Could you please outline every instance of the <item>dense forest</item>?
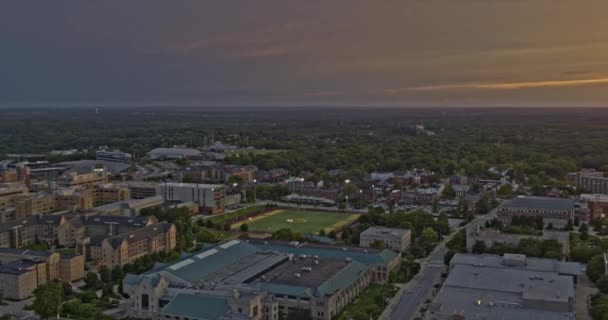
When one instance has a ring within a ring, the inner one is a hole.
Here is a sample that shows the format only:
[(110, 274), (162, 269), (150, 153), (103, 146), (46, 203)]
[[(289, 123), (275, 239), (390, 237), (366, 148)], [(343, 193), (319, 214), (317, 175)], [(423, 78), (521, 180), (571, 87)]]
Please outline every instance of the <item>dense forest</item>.
[[(227, 158), (231, 163), (256, 164), (262, 169), (285, 168), (295, 175), (304, 170), (321, 174), (334, 169), (344, 169), (350, 177), (360, 177), (373, 170), (390, 170), (425, 168), (444, 174), (459, 172), (481, 176), (487, 175), (487, 169), (494, 166), (503, 169), (512, 168), (515, 175), (542, 182), (563, 178), (565, 173), (584, 167), (608, 170), (608, 110), (571, 108), (549, 109), (543, 108), (529, 109), (507, 108), (470, 109), (324, 108), (166, 108), (100, 108), (98, 113), (92, 108), (34, 109), (0, 109), (0, 153), (42, 153), (57, 149), (94, 149), (105, 146), (133, 153), (139, 158), (154, 147), (177, 145), (203, 146), (213, 141), (263, 149), (284, 150), (277, 153), (243, 153)], [(416, 124), (422, 124), (435, 135), (420, 134), (416, 131)]]

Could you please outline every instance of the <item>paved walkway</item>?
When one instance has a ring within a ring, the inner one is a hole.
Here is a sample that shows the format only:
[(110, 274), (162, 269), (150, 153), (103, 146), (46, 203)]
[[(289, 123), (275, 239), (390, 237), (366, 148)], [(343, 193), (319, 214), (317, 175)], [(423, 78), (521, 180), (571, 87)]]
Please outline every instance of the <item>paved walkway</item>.
[(575, 304), (576, 320), (591, 320), (592, 318), (589, 312), (588, 306), (587, 302), (589, 297), (597, 292), (597, 288), (593, 287), (593, 283), (589, 280), (585, 273), (578, 277), (578, 283), (575, 290)]

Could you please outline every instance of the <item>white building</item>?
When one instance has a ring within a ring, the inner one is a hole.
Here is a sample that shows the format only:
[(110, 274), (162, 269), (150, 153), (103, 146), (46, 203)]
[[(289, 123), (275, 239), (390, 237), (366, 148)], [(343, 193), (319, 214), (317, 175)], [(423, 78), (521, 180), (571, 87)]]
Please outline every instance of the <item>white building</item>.
[(161, 196), (168, 202), (186, 202), (190, 201), (198, 203), (199, 208), (199, 212), (203, 213), (218, 214), (224, 212), (225, 204), (225, 189), (223, 185), (198, 184), (190, 183), (162, 183), (157, 186), (156, 194)]
[(402, 229), (379, 227), (370, 227), (360, 234), (360, 246), (365, 247), (371, 247), (374, 242), (379, 241), (383, 242), (387, 248), (400, 252), (404, 251), (411, 245), (411, 231), (406, 229)]
[(199, 150), (188, 148), (157, 148), (147, 153), (151, 159), (160, 159), (158, 160), (167, 159), (186, 159), (196, 157), (201, 155), (201, 152)]

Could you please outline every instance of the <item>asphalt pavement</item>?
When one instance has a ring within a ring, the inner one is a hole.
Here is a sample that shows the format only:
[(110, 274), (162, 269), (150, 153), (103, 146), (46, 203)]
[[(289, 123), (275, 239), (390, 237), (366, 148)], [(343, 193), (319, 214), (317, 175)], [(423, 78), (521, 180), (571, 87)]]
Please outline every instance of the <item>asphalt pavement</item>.
[(444, 269), (443, 259), (448, 250), (443, 246), (433, 254), (429, 262), (417, 276), (417, 280), (414, 286), (409, 288), (401, 295), (397, 304), (392, 311), (388, 318), (392, 320), (406, 320), (413, 319), (419, 308), (425, 301), (430, 298), (435, 285), (439, 280)]

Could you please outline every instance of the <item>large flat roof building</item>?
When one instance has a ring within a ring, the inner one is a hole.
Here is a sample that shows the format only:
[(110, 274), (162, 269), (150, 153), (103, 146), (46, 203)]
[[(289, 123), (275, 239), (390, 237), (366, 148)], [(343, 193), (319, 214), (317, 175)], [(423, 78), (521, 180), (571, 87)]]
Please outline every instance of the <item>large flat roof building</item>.
[(470, 254), (462, 257), (458, 253), (450, 263), (450, 272), (441, 289), (431, 306), (427, 319), (520, 319), (524, 320), (549, 319), (575, 319), (574, 312), (574, 278), (568, 275), (562, 275), (553, 270), (549, 270), (543, 267), (530, 268), (526, 267), (526, 257), (519, 255), (510, 255), (490, 257), (484, 256), (483, 261), (498, 261), (502, 259), (502, 263), (487, 265), (481, 262), (472, 265)]
[(156, 159), (160, 160), (165, 159), (186, 159), (196, 157), (201, 155), (201, 151), (195, 149), (189, 148), (158, 148), (151, 150), (148, 154), (151, 159)]
[(564, 228), (569, 220), (573, 221), (576, 213), (580, 209), (580, 205), (576, 201), (572, 199), (541, 197), (534, 197), (520, 196), (505, 202), (500, 208), (498, 212), (498, 218), (502, 223), (509, 224), (513, 216), (542, 217), (545, 225), (551, 224), (556, 228)]
[[(288, 318), (296, 311), (304, 312), (315, 320), (327, 320), (337, 315), (347, 304), (351, 302), (372, 282), (385, 282), (385, 278), (378, 275), (379, 270), (389, 270), (399, 263), (399, 255), (392, 250), (382, 250), (301, 244), (273, 241), (234, 240), (218, 245), (206, 245), (202, 250), (172, 263), (159, 265), (144, 275), (127, 274), (123, 282), (124, 291), (130, 295), (134, 315), (150, 317), (159, 316), (174, 319), (201, 315), (216, 306), (207, 307), (206, 303), (216, 303), (223, 307), (216, 311), (222, 316), (216, 319), (265, 319), (278, 320), (279, 313)], [(183, 297), (184, 294), (197, 297)], [(191, 304), (199, 301), (199, 306)]]

